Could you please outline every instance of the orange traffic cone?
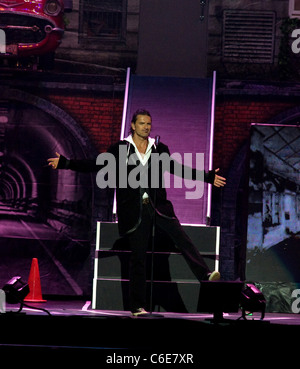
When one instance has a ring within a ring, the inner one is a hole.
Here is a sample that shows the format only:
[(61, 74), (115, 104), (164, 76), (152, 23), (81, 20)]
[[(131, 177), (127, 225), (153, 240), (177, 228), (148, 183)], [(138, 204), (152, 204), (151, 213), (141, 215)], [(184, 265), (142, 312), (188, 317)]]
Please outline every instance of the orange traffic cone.
[(42, 297), (41, 289), (40, 276), (39, 272), (38, 259), (33, 257), (28, 281), (30, 293), (29, 291), (29, 293), (24, 300), (26, 302), (47, 302)]

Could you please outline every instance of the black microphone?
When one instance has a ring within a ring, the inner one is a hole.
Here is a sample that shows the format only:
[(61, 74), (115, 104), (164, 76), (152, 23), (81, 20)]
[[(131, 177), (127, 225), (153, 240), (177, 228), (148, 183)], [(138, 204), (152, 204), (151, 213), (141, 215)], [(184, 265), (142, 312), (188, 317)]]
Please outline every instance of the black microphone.
[(155, 137), (155, 146), (157, 147), (160, 141), (160, 137), (161, 136), (157, 135)]

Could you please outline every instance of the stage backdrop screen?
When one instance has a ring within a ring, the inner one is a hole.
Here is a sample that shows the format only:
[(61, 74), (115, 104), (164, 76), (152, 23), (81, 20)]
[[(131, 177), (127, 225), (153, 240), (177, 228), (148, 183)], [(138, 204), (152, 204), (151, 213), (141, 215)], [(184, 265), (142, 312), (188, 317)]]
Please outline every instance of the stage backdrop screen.
[[(159, 136), (162, 143), (166, 144), (176, 160), (188, 166), (208, 171), (209, 167), (209, 162), (213, 85), (213, 79), (160, 77), (149, 77), (132, 75), (130, 79), (127, 113), (125, 131), (125, 137), (129, 134), (133, 113), (138, 109), (142, 108), (148, 110), (152, 116), (152, 124), (151, 137)], [(171, 176), (170, 185), (167, 189), (168, 198), (173, 204), (177, 217), (181, 223), (194, 224), (206, 224), (206, 219), (208, 204), (208, 185), (203, 183), (203, 193), (195, 187), (194, 181), (182, 181), (179, 177)], [(197, 153), (202, 155), (203, 161), (199, 160), (200, 168), (197, 165)]]

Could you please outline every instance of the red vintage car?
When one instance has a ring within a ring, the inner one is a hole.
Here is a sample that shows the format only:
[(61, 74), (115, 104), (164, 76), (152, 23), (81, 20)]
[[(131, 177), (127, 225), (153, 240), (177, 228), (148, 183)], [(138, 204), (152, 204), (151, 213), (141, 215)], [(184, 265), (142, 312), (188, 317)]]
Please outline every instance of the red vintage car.
[(64, 21), (63, 17), (64, 11), (64, 5), (63, 0), (0, 0), (0, 29), (4, 30), (6, 38), (6, 57), (27, 57), (35, 55), (40, 56), (49, 55), (53, 54), (56, 49), (59, 45), (63, 36), (64, 30)]

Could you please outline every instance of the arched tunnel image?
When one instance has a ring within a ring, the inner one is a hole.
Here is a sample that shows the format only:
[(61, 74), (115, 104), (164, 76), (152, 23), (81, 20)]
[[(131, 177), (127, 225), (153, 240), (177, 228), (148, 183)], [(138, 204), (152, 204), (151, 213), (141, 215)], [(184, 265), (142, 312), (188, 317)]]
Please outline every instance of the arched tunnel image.
[(66, 113), (49, 102), (23, 92), (19, 94), (15, 91), (7, 93), (0, 101), (0, 283), (4, 284), (12, 275), (21, 275), (25, 280), (28, 276), (32, 258), (37, 257), (39, 261), (42, 287), (45, 294), (81, 295), (86, 293), (90, 269), (91, 228), (95, 181), (93, 175), (76, 173), (69, 171), (54, 171), (47, 164), (47, 158), (53, 157), (57, 151), (67, 157), (78, 158), (95, 157), (95, 150), (80, 126)]

